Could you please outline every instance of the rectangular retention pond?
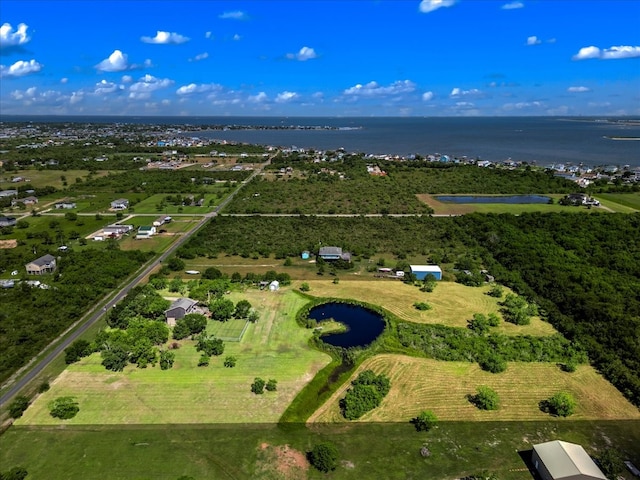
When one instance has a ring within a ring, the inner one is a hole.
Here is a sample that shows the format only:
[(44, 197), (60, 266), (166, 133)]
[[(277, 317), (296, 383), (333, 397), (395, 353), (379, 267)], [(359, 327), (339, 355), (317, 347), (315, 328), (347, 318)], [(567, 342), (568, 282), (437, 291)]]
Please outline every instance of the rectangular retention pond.
[(439, 201), (445, 203), (468, 204), (478, 203), (491, 204), (499, 203), (504, 204), (548, 204), (551, 197), (539, 195), (515, 195), (497, 196), (493, 195), (489, 196), (477, 195), (438, 195), (433, 197)]

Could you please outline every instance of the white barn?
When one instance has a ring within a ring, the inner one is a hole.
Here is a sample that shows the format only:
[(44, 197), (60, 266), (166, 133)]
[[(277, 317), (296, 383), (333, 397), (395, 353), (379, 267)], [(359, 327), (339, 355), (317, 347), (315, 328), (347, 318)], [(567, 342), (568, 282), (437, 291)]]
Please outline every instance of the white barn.
[(535, 445), (533, 447), (532, 462), (536, 470), (543, 480), (606, 480), (607, 478), (602, 472), (583, 448), (582, 446), (558, 440)]

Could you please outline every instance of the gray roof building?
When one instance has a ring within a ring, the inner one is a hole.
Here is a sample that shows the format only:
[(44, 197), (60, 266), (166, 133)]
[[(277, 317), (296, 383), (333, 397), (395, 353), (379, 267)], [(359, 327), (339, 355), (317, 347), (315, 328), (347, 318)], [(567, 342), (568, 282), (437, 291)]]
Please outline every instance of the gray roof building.
[(25, 265), (28, 274), (41, 275), (39, 274), (50, 273), (54, 271), (56, 267), (56, 260), (54, 256), (49, 254), (47, 254)]
[(533, 446), (532, 463), (540, 475), (543, 480), (606, 480), (606, 477), (583, 448), (582, 446), (558, 440), (535, 445)]
[(170, 307), (165, 311), (165, 315), (167, 322), (170, 326), (175, 326), (177, 320), (182, 318), (186, 315), (190, 313), (194, 313), (197, 305), (197, 301), (187, 298), (183, 297), (178, 299), (172, 303)]

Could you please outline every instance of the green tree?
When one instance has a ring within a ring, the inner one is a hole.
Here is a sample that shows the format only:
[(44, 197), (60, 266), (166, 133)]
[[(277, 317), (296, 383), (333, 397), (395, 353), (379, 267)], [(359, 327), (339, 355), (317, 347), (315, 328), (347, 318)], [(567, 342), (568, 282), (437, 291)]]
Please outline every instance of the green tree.
[(224, 353), (224, 342), (214, 336), (207, 336), (205, 331), (196, 337), (196, 350), (201, 351), (205, 353), (210, 356), (218, 356)]
[(29, 405), (29, 399), (25, 396), (17, 396), (9, 405), (9, 414), (12, 418), (16, 419), (21, 417), (28, 407)]
[(473, 314), (473, 319), (467, 321), (468, 327), (470, 329), (474, 332), (480, 335), (483, 335), (489, 331), (490, 326), (488, 321), (485, 315), (479, 313)]
[(265, 386), (265, 382), (262, 378), (256, 377), (251, 385), (251, 391), (255, 394), (263, 394), (264, 392)]
[(339, 454), (336, 446), (330, 442), (323, 442), (314, 446), (312, 450), (308, 454), (308, 458), (311, 465), (318, 470), (326, 473), (330, 471), (335, 470), (338, 465)]
[(247, 320), (252, 323), (256, 323), (259, 320), (260, 316), (257, 311), (256, 311), (252, 309), (249, 313)]
[(232, 301), (224, 298), (220, 298), (210, 303), (209, 308), (211, 315), (211, 319), (219, 321), (227, 321), (232, 317), (234, 313), (235, 307)]
[(75, 363), (83, 357), (90, 355), (92, 351), (90, 342), (82, 339), (77, 339), (79, 340), (74, 341), (71, 345), (64, 350), (65, 354), (65, 363), (70, 364)]
[(48, 406), (50, 410), (50, 415), (53, 417), (65, 420), (70, 419), (76, 416), (79, 411), (79, 407), (78, 403), (74, 397), (69, 396), (65, 397), (59, 397), (50, 402)]
[(277, 389), (277, 380), (273, 379), (269, 379), (267, 382), (265, 387), (267, 391), (276, 391)]
[(572, 395), (567, 392), (561, 391), (549, 398), (540, 402), (540, 409), (544, 412), (552, 415), (564, 417), (572, 415), (575, 411), (577, 403)]
[(409, 422), (413, 424), (417, 431), (429, 431), (437, 424), (438, 420), (435, 414), (431, 410), (422, 411), (417, 417), (415, 417)]
[(224, 366), (228, 368), (232, 368), (236, 366), (237, 358), (233, 356), (227, 356), (224, 361)]
[(308, 283), (307, 282), (303, 282), (300, 287), (300, 289), (302, 292), (306, 292), (310, 291), (310, 287)]
[(494, 390), (487, 386), (482, 385), (477, 388), (477, 393), (474, 395), (469, 395), (468, 397), (470, 402), (474, 404), (478, 408), (482, 410), (497, 410), (499, 407), (499, 399), (498, 395)]
[(502, 298), (503, 294), (503, 287), (500, 285), (496, 284), (491, 287), (491, 289), (486, 293), (490, 296), (497, 298)]
[(160, 352), (160, 366), (162, 370), (167, 370), (171, 368), (173, 366), (175, 358), (175, 354), (172, 352), (164, 350), (163, 350), (161, 351)]
[(248, 300), (244, 299), (236, 303), (235, 310), (233, 316), (242, 319), (247, 318), (252, 308), (251, 304)]
[(171, 271), (180, 271), (184, 269), (185, 267), (185, 262), (181, 259), (176, 257), (172, 257), (167, 261), (167, 265)]
[(500, 373), (506, 370), (507, 364), (503, 357), (498, 354), (494, 353), (489, 353), (482, 357), (478, 362), (480, 366), (483, 370), (488, 371), (492, 373)]
[(203, 352), (198, 362), (198, 366), (208, 366), (210, 362), (210, 356)]
[(214, 267), (209, 267), (203, 272), (202, 277), (204, 279), (210, 279), (212, 280), (220, 278), (223, 276), (221, 271), (218, 269)]

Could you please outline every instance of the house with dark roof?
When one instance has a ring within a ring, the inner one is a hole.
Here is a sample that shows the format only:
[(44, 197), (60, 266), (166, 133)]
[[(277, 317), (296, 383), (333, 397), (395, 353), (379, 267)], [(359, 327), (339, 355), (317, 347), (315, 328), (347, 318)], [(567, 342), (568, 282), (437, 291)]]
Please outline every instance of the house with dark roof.
[(582, 446), (558, 440), (534, 445), (532, 455), (532, 463), (542, 480), (606, 480), (606, 477), (587, 453)]
[(197, 312), (197, 301), (187, 298), (182, 297), (178, 299), (172, 303), (170, 307), (165, 312), (166, 321), (169, 326), (175, 326), (177, 320), (182, 318), (188, 314)]
[(27, 274), (34, 275), (40, 275), (48, 273), (52, 273), (56, 268), (56, 260), (53, 255), (47, 254), (25, 265), (26, 270)]
[(1, 216), (0, 217), (0, 227), (16, 226), (17, 221), (15, 217)]
[(350, 252), (343, 252), (342, 247), (328, 246), (326, 247), (320, 247), (318, 255), (322, 259), (327, 261), (342, 260), (349, 262), (351, 261), (351, 256)]

